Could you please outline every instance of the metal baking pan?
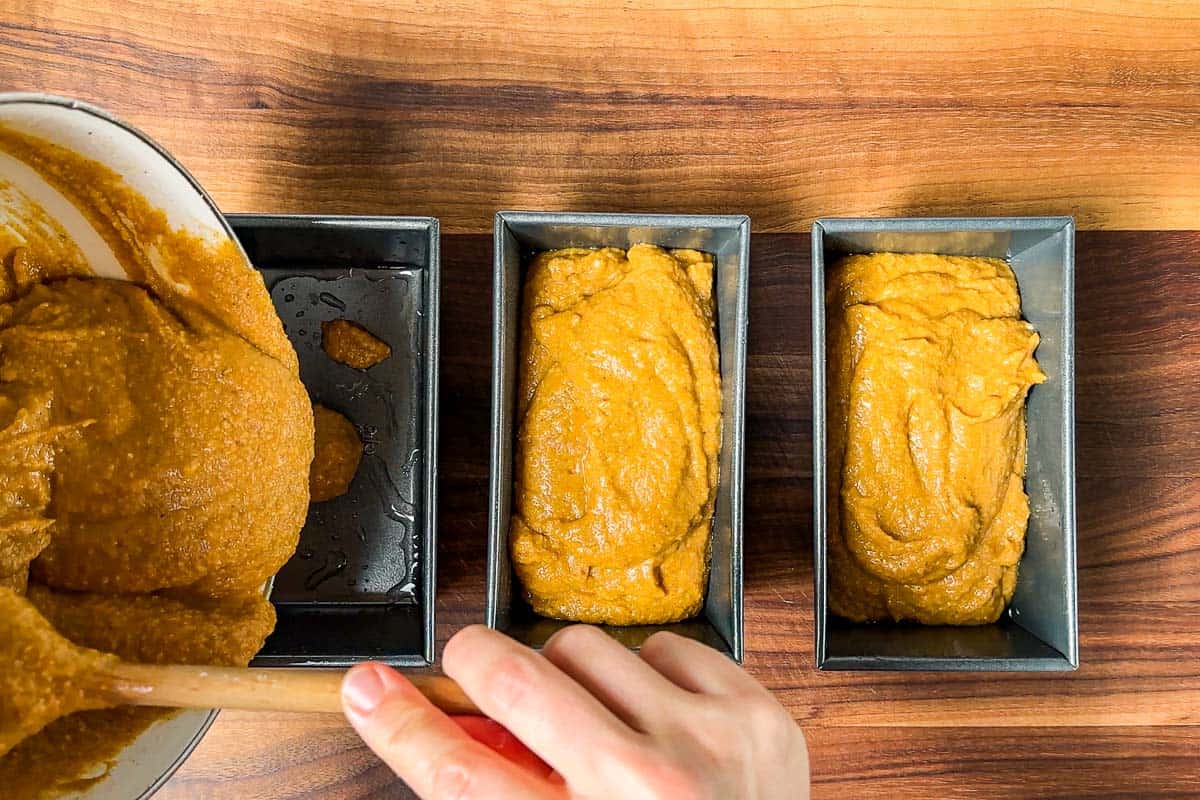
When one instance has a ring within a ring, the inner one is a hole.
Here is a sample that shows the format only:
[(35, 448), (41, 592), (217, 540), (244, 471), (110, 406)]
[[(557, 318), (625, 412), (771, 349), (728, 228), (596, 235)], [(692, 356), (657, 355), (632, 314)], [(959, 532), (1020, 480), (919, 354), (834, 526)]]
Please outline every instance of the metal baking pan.
[[(816, 663), (819, 669), (1002, 671), (1063, 671), (1078, 667), (1074, 437), (1074, 220), (1069, 217), (1025, 217), (1011, 218), (818, 219), (812, 229), (814, 531)], [(1027, 406), (1028, 443), (1026, 486), (1032, 511), (1013, 601), (997, 624), (975, 627), (941, 627), (891, 623), (855, 624), (830, 614), (827, 607), (826, 507), (836, 500), (826, 494), (825, 278), (826, 267), (845, 254), (871, 252), (931, 252), (940, 254), (996, 257), (1006, 259), (1017, 275), (1024, 317), (1036, 327), (1041, 339), (1036, 355), (1049, 380), (1031, 389)]]
[(488, 570), (486, 623), (533, 647), (540, 647), (551, 634), (568, 623), (536, 616), (515, 586), (507, 545), (512, 496), (513, 426), (521, 286), (525, 265), (532, 254), (557, 248), (614, 246), (624, 249), (642, 242), (670, 248), (692, 248), (715, 255), (717, 330), (723, 398), (723, 420), (719, 486), (711, 539), (711, 569), (703, 613), (694, 619), (665, 626), (606, 627), (606, 631), (625, 644), (636, 649), (654, 631), (666, 629), (709, 644), (740, 662), (744, 652), (742, 592), (743, 585), (742, 534), (744, 407), (750, 222), (746, 216), (728, 216), (502, 212), (495, 216), (494, 243), (493, 371)]
[[(347, 495), (311, 505), (296, 553), (275, 577), (271, 595), (279, 621), (254, 663), (277, 666), (344, 666), (370, 659), (403, 666), (425, 666), (434, 661), (439, 270), (438, 221), (430, 218), (231, 215), (227, 218), (251, 261), (262, 273), (273, 302), (299, 358), (301, 377), (313, 400), (348, 416), (364, 441), (364, 456)], [(321, 349), (321, 322), (338, 318), (356, 321), (392, 346), (390, 358), (364, 372), (333, 361)]]

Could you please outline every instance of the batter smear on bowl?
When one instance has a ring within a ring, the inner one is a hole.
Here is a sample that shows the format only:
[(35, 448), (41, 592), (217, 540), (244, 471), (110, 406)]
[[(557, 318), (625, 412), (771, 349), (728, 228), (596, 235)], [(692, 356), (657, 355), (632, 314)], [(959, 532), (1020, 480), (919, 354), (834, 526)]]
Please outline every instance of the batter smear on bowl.
[[(293, 553), (307, 510), (313, 431), (311, 405), (298, 374), (297, 361), (261, 280), (231, 240), (213, 243), (171, 228), (165, 215), (103, 165), (33, 137), (0, 128), (0, 148), (28, 164), (77, 208), (109, 246), (129, 281), (98, 278), (66, 236), (37, 234), (56, 230), (55, 222), (30, 200), (23, 216), (0, 224), (0, 586), (7, 620), (35, 638), (50, 630), (83, 647), (133, 662), (246, 665), (274, 626), (274, 611), (263, 595), (264, 584)], [(39, 729), (11, 727), (0, 746), (0, 785), (7, 800), (82, 791), (101, 778), (123, 747), (165, 713), (151, 708), (76, 712)], [(69, 694), (73, 664), (44, 661), (45, 649), (14, 647), (5, 652), (3, 683), (16, 689), (0, 700), (0, 720), (12, 712), (34, 721), (39, 702), (51, 702), (44, 681)]]
[(552, 618), (619, 625), (667, 623), (693, 617), (702, 607), (709, 564), (709, 538), (717, 485), (721, 422), (721, 394), (714, 324), (712, 258), (701, 252), (637, 245), (629, 249), (567, 249), (539, 254), (530, 264), (524, 283), (514, 508), (510, 531), (511, 558), (533, 611)]
[(1021, 317), (1018, 287), (1010, 266), (999, 259), (887, 253), (849, 256), (833, 268), (827, 291), (828, 435), (830, 609), (851, 621), (911, 620), (927, 624), (986, 624), (997, 620), (1014, 593), (1029, 513), (1028, 499), (1023, 488), (1026, 453), (1024, 406), (1030, 387), (1046, 379), (1034, 358), (1039, 336)]

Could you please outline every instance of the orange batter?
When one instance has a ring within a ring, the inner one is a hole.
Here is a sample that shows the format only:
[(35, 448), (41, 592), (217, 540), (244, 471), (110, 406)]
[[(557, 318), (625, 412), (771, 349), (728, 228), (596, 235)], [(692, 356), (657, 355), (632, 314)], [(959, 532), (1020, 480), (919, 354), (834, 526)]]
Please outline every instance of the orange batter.
[(23, 398), (25, 419), (49, 412), (49, 422), (37, 441), (60, 429), (72, 434), (54, 441), (53, 523), (48, 545), (33, 564), (33, 576), (44, 583), (65, 589), (139, 593), (183, 586), (204, 594), (257, 590), (294, 551), (307, 507), (307, 471), (312, 452), (309, 401), (294, 371), (233, 333), (194, 304), (179, 299), (169, 308), (132, 283), (92, 279), (66, 279), (33, 286), (25, 296), (0, 306), (0, 397)]
[(689, 249), (669, 252), (646, 244), (629, 249), (568, 249), (540, 254), (530, 264), (524, 288), (514, 508), (510, 532), (512, 561), (534, 611), (553, 618), (622, 625), (672, 622), (696, 615), (703, 602), (709, 559), (709, 536), (718, 478), (721, 401), (713, 312), (711, 257)]
[[(262, 595), (263, 584), (292, 554), (308, 507), (308, 472), (313, 450), (311, 406), (298, 374), (297, 360), (260, 277), (231, 240), (215, 243), (171, 227), (163, 214), (106, 167), (39, 139), (0, 127), (0, 149), (26, 163), (73, 204), (110, 248), (130, 282), (99, 279), (66, 233), (37, 204), (27, 203), (28, 213), (0, 224), (0, 585), (23, 592), (54, 628), (73, 642), (134, 661), (246, 664), (274, 625), (274, 612)], [(105, 764), (163, 712), (151, 708), (72, 713), (22, 742), (0, 760), (0, 785), (7, 800), (82, 790), (105, 774)], [(27, 606), (9, 621), (41, 625)], [(0, 702), (39, 702), (32, 689)]]
[(368, 369), (387, 359), (391, 353), (390, 346), (356, 323), (342, 318), (321, 323), (322, 337), (322, 347), (328, 356), (334, 360), (360, 370)]
[(87, 676), (116, 663), (117, 658), (100, 652), (74, 647), (59, 634), (31, 604), (11, 590), (0, 587), (0, 699), (0, 756), (7, 754), (12, 748), (70, 709), (101, 708), (106, 705), (86, 692)]
[(347, 492), (359, 466), (363, 452), (363, 444), (354, 425), (344, 415), (318, 404), (313, 407), (315, 430), (315, 452), (310, 472), (310, 490), (311, 502), (322, 502), (341, 496)]
[(828, 352), (829, 602), (833, 612), (856, 621), (891, 619), (936, 624), (982, 624), (996, 621), (1014, 592), (1029, 510), (1023, 486), (1025, 463), (1024, 402), (1030, 386), (1046, 380), (1033, 357), (1039, 339), (1031, 325), (1021, 320), (1017, 283), (1009, 266), (1001, 260), (930, 255), (878, 254), (845, 258), (831, 272), (826, 301), (829, 314)]

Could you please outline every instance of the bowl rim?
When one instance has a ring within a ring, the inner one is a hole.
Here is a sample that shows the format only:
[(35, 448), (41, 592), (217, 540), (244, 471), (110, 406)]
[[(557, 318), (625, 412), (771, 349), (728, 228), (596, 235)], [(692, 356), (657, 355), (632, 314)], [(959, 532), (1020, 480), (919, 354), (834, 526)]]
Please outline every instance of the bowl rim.
[(249, 260), (229, 223), (210, 195), (184, 166), (160, 144), (139, 128), (126, 122), (100, 107), (78, 99), (55, 94), (34, 92), (0, 92), (0, 105), (49, 105), (82, 112), (126, 131), (148, 146), (181, 175), (194, 191), (198, 194), (212, 213), (224, 235), (233, 242), (244, 260), (249, 264)]

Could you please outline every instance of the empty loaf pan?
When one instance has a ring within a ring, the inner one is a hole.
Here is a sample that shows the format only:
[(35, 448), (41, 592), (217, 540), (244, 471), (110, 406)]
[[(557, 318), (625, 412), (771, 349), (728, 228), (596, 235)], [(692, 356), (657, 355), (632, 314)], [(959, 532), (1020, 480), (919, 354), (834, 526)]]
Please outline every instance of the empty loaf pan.
[(517, 358), (521, 289), (525, 265), (534, 253), (568, 247), (628, 247), (641, 243), (700, 250), (715, 256), (715, 294), (722, 397), (722, 433), (719, 486), (711, 535), (711, 566), (704, 608), (697, 618), (664, 626), (605, 627), (608, 632), (630, 647), (637, 647), (654, 631), (665, 629), (702, 641), (740, 661), (743, 655), (742, 568), (742, 477), (749, 240), (749, 219), (743, 216), (719, 216), (502, 212), (495, 218), (494, 269), (493, 392), (489, 529), (487, 624), (537, 648), (566, 623), (537, 616), (523, 599), (509, 559), (508, 536), (513, 496), (514, 402), (519, 366)]
[[(1075, 565), (1073, 285), (1074, 222), (1070, 217), (1032, 217), (1024, 218), (882, 219), (819, 219), (812, 227), (814, 533), (816, 660), (820, 669), (1053, 671), (1074, 669), (1078, 664), (1076, 573)], [(1013, 599), (997, 624), (969, 627), (885, 623), (856, 624), (831, 614), (827, 607), (827, 507), (838, 499), (828, 493), (826, 469), (826, 416), (825, 277), (827, 268), (843, 255), (876, 252), (926, 253), (1003, 258), (1010, 264), (1017, 278), (1024, 316), (1041, 336), (1036, 356), (1048, 380), (1031, 388), (1027, 402), (1027, 467), (1025, 487), (1031, 504), (1028, 529)]]
[[(434, 659), (435, 534), (439, 245), (437, 220), (425, 218), (232, 215), (227, 218), (253, 264), (262, 271), (270, 295), (299, 358), (301, 377), (313, 400), (345, 415), (356, 427), (364, 446), (362, 461), (346, 495), (311, 505), (297, 552), (275, 577), (271, 596), (279, 621), (254, 663), (287, 666), (346, 666), (369, 658), (407, 667), (429, 665)], [(343, 318), (359, 324), (392, 347), (390, 357), (364, 371), (334, 361), (321, 349), (322, 322)]]

